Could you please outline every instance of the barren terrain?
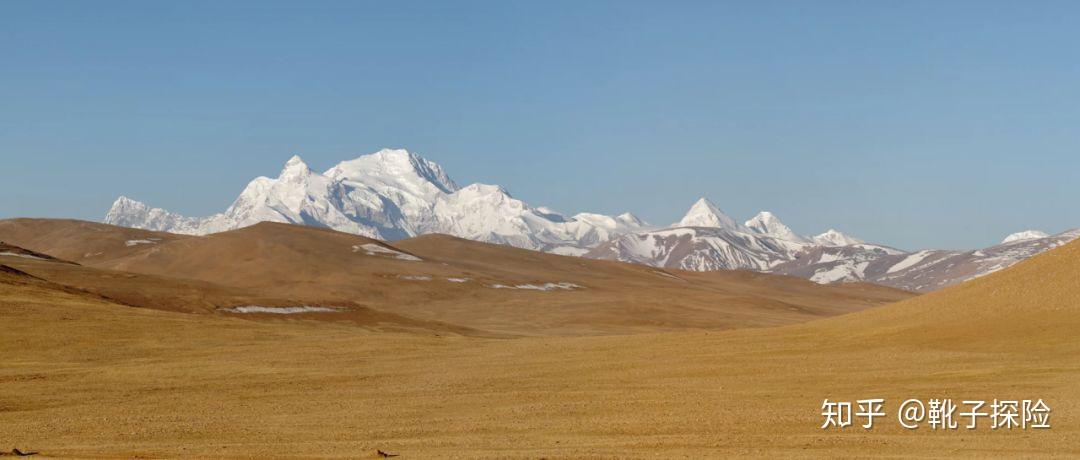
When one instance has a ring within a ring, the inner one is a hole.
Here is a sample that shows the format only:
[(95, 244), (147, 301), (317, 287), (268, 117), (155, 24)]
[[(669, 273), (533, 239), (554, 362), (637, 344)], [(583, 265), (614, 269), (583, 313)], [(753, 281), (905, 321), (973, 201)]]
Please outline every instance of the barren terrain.
[[(780, 327), (613, 335), (499, 338), (371, 330), (346, 323), (300, 319), (253, 321), (239, 315), (195, 314), (131, 307), (11, 270), (0, 273), (0, 427), (1, 449), (19, 448), (57, 456), (357, 457), (381, 451), (412, 457), (506, 458), (709, 457), (748, 455), (764, 457), (967, 456), (1075, 457), (1079, 454), (1080, 342), (1075, 333), (1080, 324), (1080, 245), (1073, 243), (992, 275), (948, 289), (866, 311)], [(906, 398), (1043, 399), (1052, 407), (1051, 430), (902, 430), (894, 419), (898, 403)], [(829, 431), (820, 429), (822, 399), (849, 400), (884, 397), (889, 415), (868, 432), (858, 427)], [(400, 245), (404, 251), (436, 259), (416, 243)]]
[(345, 307), (342, 313), (313, 315), (326, 321), (350, 320), (354, 311), (374, 311), (457, 326), (463, 331), (491, 336), (619, 334), (697, 329), (711, 330), (783, 325), (860, 310), (911, 297), (911, 293), (873, 285), (821, 286), (802, 279), (738, 271), (704, 273), (666, 270), (630, 264), (555, 255), (439, 235), (424, 236), (389, 244), (359, 236), (310, 227), (269, 223), (203, 237), (180, 236), (78, 221), (37, 219), (0, 220), (0, 240), (81, 264), (83, 268), (9, 256), (4, 263), (56, 282), (86, 289), (132, 305), (192, 312), (217, 312), (236, 305), (316, 305)]

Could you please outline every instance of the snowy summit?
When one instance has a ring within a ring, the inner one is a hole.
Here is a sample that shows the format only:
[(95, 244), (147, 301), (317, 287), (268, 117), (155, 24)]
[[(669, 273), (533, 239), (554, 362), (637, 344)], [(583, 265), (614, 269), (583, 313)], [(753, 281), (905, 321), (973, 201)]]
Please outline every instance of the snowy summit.
[(734, 220), (714, 205), (712, 202), (705, 198), (700, 198), (690, 209), (680, 221), (673, 225), (673, 227), (705, 227), (722, 228), (730, 230), (738, 230), (742, 227)]
[[(746, 269), (799, 276), (821, 283), (867, 281), (923, 292), (995, 271), (1080, 236), (1080, 230), (1049, 237), (1043, 231), (1029, 230), (1009, 235), (1001, 245), (976, 251), (920, 251), (911, 253), (862, 241), (833, 229), (809, 238), (795, 232), (772, 213), (764, 210), (741, 225), (704, 197), (696, 201), (679, 221), (666, 228), (653, 228), (630, 212), (612, 216), (585, 212), (570, 216), (548, 208), (523, 202), (498, 185), (476, 184), (459, 187), (439, 165), (404, 149), (385, 149), (337, 164), (321, 173), (312, 170), (299, 155), (289, 158), (275, 177), (255, 177), (224, 212), (206, 217), (187, 217), (120, 196), (106, 215), (105, 222), (116, 225), (187, 234), (207, 234), (245, 227), (264, 221), (313, 225), (391, 241), (429, 233), (442, 233), (475, 240), (567, 255), (624, 261), (660, 267), (693, 270)], [(353, 251), (382, 252), (373, 246)]]
[(402, 149), (384, 149), (377, 152), (339, 163), (323, 173), (314, 172), (299, 156), (293, 156), (285, 164), (276, 178), (258, 177), (251, 181), (231, 206), (222, 213), (202, 218), (185, 217), (124, 197), (118, 198), (105, 217), (104, 222), (117, 225), (186, 234), (207, 234), (245, 227), (264, 221), (315, 225), (385, 240), (392, 240), (430, 233), (443, 233), (481, 241), (576, 255), (617, 235), (645, 228), (646, 224), (630, 213), (613, 216), (585, 213), (568, 218), (547, 208), (535, 208), (513, 197), (502, 187), (477, 183), (460, 188), (438, 164)]
[(766, 211), (762, 211), (751, 219), (745, 222), (744, 226), (755, 232), (765, 235), (773, 236), (783, 240), (804, 243), (810, 243), (807, 239), (797, 234), (787, 226), (776, 216), (770, 212)]
[(1015, 233), (1014, 233), (1007, 236), (1000, 244), (1005, 244), (1014, 242), (1045, 238), (1051, 236), (1048, 233), (1037, 230), (1027, 230)]

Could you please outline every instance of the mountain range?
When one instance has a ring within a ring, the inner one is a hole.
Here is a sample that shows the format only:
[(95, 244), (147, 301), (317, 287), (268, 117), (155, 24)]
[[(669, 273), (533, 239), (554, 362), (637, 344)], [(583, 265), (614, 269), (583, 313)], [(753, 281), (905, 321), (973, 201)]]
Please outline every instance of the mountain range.
[(388, 241), (435, 233), (565, 255), (630, 262), (659, 267), (701, 271), (744, 269), (803, 277), (819, 283), (867, 281), (924, 293), (993, 272), (1080, 236), (1080, 229), (1052, 236), (1034, 229), (1010, 235), (999, 245), (975, 251), (926, 250), (911, 252), (866, 242), (833, 229), (815, 236), (800, 236), (776, 216), (765, 210), (741, 224), (703, 197), (679, 221), (666, 227), (652, 226), (629, 212), (614, 216), (586, 212), (568, 216), (544, 207), (535, 207), (515, 198), (498, 185), (474, 184), (460, 188), (439, 165), (407, 150), (386, 149), (342, 162), (321, 173), (315, 172), (297, 155), (287, 161), (277, 178), (259, 177), (249, 182), (235, 201), (222, 213), (200, 218), (183, 216), (121, 196), (106, 214), (104, 223), (136, 228), (182, 234), (203, 235), (247, 227), (260, 222), (281, 222), (317, 226)]
[(249, 183), (230, 207), (222, 213), (202, 218), (186, 217), (122, 197), (113, 204), (104, 221), (111, 224), (173, 233), (201, 235), (245, 227), (264, 221), (312, 225), (384, 240), (396, 240), (424, 234), (441, 233), (475, 240), (555, 253), (578, 255), (616, 235), (646, 228), (646, 224), (631, 213), (614, 216), (584, 213), (568, 217), (541, 207), (533, 207), (513, 197), (500, 186), (475, 183), (461, 188), (437, 164), (408, 151), (384, 149), (378, 152), (340, 163), (322, 173), (312, 171), (298, 155), (289, 159), (277, 178), (259, 177)]

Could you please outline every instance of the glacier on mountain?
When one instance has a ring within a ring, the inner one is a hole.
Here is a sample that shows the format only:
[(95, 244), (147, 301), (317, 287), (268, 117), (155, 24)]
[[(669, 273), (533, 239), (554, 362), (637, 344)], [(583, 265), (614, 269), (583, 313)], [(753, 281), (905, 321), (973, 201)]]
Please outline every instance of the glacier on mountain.
[(107, 223), (152, 230), (201, 235), (245, 227), (265, 221), (313, 225), (385, 240), (395, 240), (428, 233), (442, 233), (481, 241), (576, 255), (617, 235), (647, 228), (647, 224), (629, 212), (615, 217), (585, 212), (568, 218), (546, 208), (535, 208), (513, 197), (500, 186), (480, 184), (459, 187), (439, 165), (405, 150), (385, 149), (375, 153), (339, 163), (322, 173), (312, 171), (298, 155), (289, 158), (277, 178), (259, 177), (251, 181), (232, 204), (222, 213), (202, 218), (186, 217), (124, 197), (117, 199), (103, 221)]
[[(638, 263), (667, 268), (701, 271), (728, 269), (746, 269), (764, 271), (791, 260), (817, 244), (810, 238), (798, 235), (771, 212), (763, 211), (743, 224), (739, 224), (706, 198), (701, 198), (692, 205), (683, 218), (668, 228), (648, 231), (629, 232), (598, 245), (584, 255), (588, 257)], [(829, 241), (830, 246), (840, 246), (847, 241), (857, 245), (858, 240), (833, 230), (834, 241)]]
[(720, 228), (735, 231), (745, 229), (733, 219), (717, 208), (712, 202), (705, 198), (700, 198), (690, 209), (679, 222), (672, 225), (672, 227), (701, 227)]
[(1050, 236), (1048, 233), (1038, 230), (1027, 230), (1008, 235), (1001, 243), (1002, 244), (1012, 243), (1013, 242), (1030, 240), (1044, 238)]
[(740, 224), (705, 197), (696, 201), (679, 221), (666, 228), (655, 228), (630, 213), (613, 216), (583, 212), (570, 217), (545, 207), (532, 207), (496, 185), (476, 184), (459, 187), (439, 165), (405, 150), (388, 149), (342, 162), (321, 173), (312, 171), (298, 155), (289, 159), (276, 178), (254, 178), (224, 212), (203, 218), (187, 217), (120, 196), (105, 216), (105, 223), (152, 230), (201, 235), (240, 228), (267, 221), (318, 226), (384, 240), (395, 240), (430, 233), (443, 233), (469, 239), (567, 255), (632, 262), (658, 267), (700, 271), (730, 269), (743, 269), (797, 276), (821, 283), (867, 281), (915, 291), (928, 291), (991, 273), (1080, 236), (1080, 229), (1051, 236), (1033, 229), (1009, 235), (1001, 244), (975, 251), (926, 250), (913, 253), (863, 241), (833, 229), (815, 236), (801, 236), (767, 210)]
[(801, 236), (793, 231), (771, 212), (763, 211), (740, 226), (707, 199), (700, 199), (693, 205), (684, 218), (670, 228), (628, 233), (611, 239), (588, 251), (584, 256), (644, 264), (664, 268), (696, 270), (744, 269), (802, 277), (818, 283), (855, 282), (867, 281), (919, 292), (930, 291), (994, 272), (1080, 236), (1080, 230), (1049, 236), (1039, 231), (1028, 231), (1008, 236), (1003, 244), (975, 251), (924, 250), (913, 253), (877, 244), (871, 244), (833, 229), (812, 237)]

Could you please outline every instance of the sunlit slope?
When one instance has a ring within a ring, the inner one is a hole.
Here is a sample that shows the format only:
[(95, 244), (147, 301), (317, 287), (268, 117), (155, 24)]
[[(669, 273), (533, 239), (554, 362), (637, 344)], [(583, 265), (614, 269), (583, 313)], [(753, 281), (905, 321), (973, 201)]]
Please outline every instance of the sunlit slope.
[(149, 246), (189, 238), (189, 236), (107, 225), (93, 222), (68, 219), (43, 219), (18, 218), (0, 220), (0, 240), (17, 246), (42, 252), (58, 258), (85, 264), (107, 263), (109, 260), (141, 253)]
[[(361, 327), (365, 330), (380, 331), (410, 332), (422, 334), (439, 334), (492, 335), (488, 333), (450, 324), (412, 318), (388, 312), (379, 311), (348, 301), (323, 302), (311, 297), (303, 299), (266, 295), (257, 290), (226, 286), (199, 280), (129, 272), (85, 266), (57, 259), (43, 253), (35, 252), (5, 243), (0, 243), (0, 261), (8, 276), (7, 281), (29, 280), (58, 289), (129, 307), (208, 315), (239, 315), (248, 319), (269, 320), (310, 320), (329, 321)], [(274, 314), (244, 314), (233, 311), (234, 307), (252, 306), (269, 307), (292, 307), (305, 305), (329, 306), (334, 308), (332, 314), (309, 313), (293, 314), (286, 317)]]
[(850, 335), (872, 340), (946, 345), (983, 349), (992, 348), (1006, 350), (1011, 348), (1036, 349), (1076, 344), (1080, 328), (1080, 242), (1073, 242), (1020, 263), (1008, 269), (955, 286), (884, 308), (832, 319), (807, 326), (823, 333)]
[[(1079, 249), (1075, 243), (971, 284), (872, 311), (787, 327), (719, 332), (705, 331), (625, 336), (488, 339), (371, 333), (329, 323), (260, 323), (208, 315), (190, 315), (129, 308), (55, 293), (15, 293), (0, 284), (0, 319), (8, 326), (0, 337), (0, 423), (11, 446), (62, 456), (159, 457), (195, 456), (354, 457), (380, 449), (410, 458), (755, 457), (1074, 457), (1080, 455), (1080, 370), (1073, 314)], [(906, 398), (1005, 399), (1043, 398), (1053, 407), (1052, 430), (902, 430), (894, 420), (898, 403)], [(889, 415), (870, 430), (821, 431), (821, 401), (884, 397)]]
[[(359, 236), (304, 226), (264, 223), (252, 227), (200, 237), (182, 237), (127, 246), (128, 233), (104, 240), (101, 235), (120, 228), (94, 223), (86, 239), (87, 248), (77, 249), (66, 243), (57, 249), (68, 253), (103, 252), (97, 259), (81, 259), (83, 263), (98, 268), (210, 283), (244, 290), (262, 296), (303, 301), (355, 305), (502, 334), (533, 335), (581, 335), (705, 329), (722, 329), (783, 325), (864, 309), (907, 298), (912, 295), (892, 289), (865, 285), (821, 286), (798, 278), (733, 271), (706, 273), (667, 271), (638, 265), (555, 255), (433, 234), (390, 244)], [(50, 251), (50, 241), (26, 236), (34, 232), (13, 230), (0, 225), (0, 237), (28, 244), (30, 249)], [(30, 226), (47, 235), (58, 231), (40, 231), (41, 223)]]

